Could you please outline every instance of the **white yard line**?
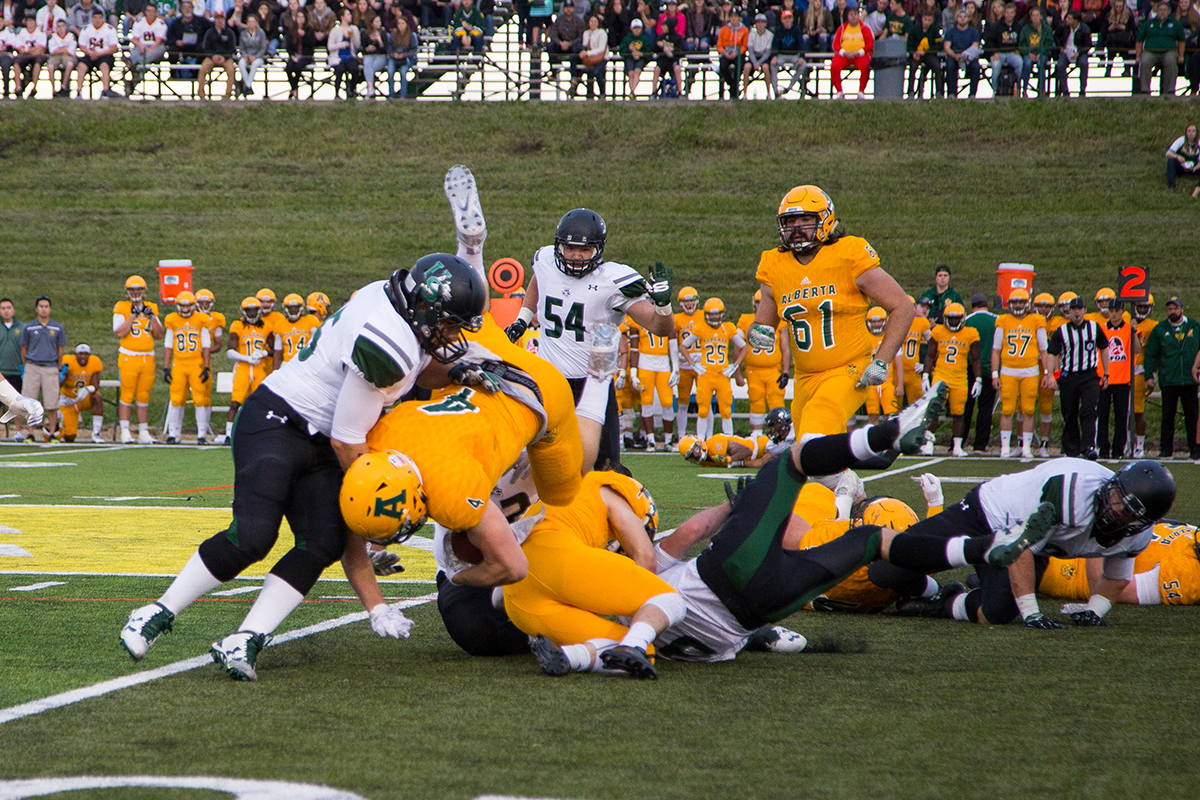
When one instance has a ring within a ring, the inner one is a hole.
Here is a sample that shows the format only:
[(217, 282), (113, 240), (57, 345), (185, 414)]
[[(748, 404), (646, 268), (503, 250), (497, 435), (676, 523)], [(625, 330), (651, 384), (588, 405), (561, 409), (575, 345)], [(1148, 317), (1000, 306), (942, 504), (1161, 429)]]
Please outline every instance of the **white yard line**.
[(921, 470), (947, 460), (947, 457), (940, 457), (892, 470), (862, 478), (864, 483), (916, 470)]
[[(111, 577), (158, 578), (176, 578), (179, 573), (141, 573), (105, 572), (49, 571), (19, 570), (0, 570), (0, 575), (45, 576)], [(402, 580), (385, 581), (384, 585), (399, 584), (428, 585), (435, 585), (435, 580), (419, 579)], [(319, 578), (319, 582), (348, 583), (347, 578)], [(244, 580), (263, 581), (262, 576), (238, 576), (232, 580)]]
[(8, 591), (19, 592), (23, 592), (34, 591), (55, 586), (66, 585), (66, 582), (60, 581), (48, 581), (33, 584), (15, 587), (11, 587)]
[(95, 447), (84, 449), (59, 449), (59, 446), (45, 446), (33, 452), (10, 454), (0, 454), (0, 458), (15, 458), (38, 457), (45, 457), (49, 452), (56, 456), (63, 455), (73, 455), (85, 453), (91, 453), (110, 452), (123, 449), (125, 447)]

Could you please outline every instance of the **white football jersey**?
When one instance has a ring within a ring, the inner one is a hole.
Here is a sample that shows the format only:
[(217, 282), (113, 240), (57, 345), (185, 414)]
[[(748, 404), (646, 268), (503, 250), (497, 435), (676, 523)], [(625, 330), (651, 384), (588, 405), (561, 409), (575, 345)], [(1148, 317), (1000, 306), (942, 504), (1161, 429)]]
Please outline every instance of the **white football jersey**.
[(26, 29), (22, 28), (16, 32), (13, 38), (13, 45), (18, 51), (25, 50), (29, 50), (39, 46), (44, 48), (47, 44), (47, 39), (44, 31), (36, 29), (31, 33)]
[(161, 41), (165, 41), (167, 28), (165, 22), (157, 17), (153, 25), (147, 23), (144, 17), (139, 19), (133, 24), (130, 38), (131, 42), (138, 42), (147, 47), (153, 47)]
[(385, 293), (386, 281), (378, 281), (361, 288), (346, 305), (328, 317), (314, 332), (308, 345), (264, 380), (263, 385), (289, 403), (309, 424), (310, 428), (326, 435), (331, 434), (337, 399), (348, 372), (353, 371), (384, 394), (384, 406), (394, 402), (413, 387), (419, 374), (432, 360), (422, 349), (409, 324), (397, 313)]
[(1129, 578), (1133, 575), (1134, 556), (1148, 546), (1153, 532), (1153, 524), (1136, 535), (1123, 538), (1111, 547), (1104, 548), (1090, 535), (1094, 517), (1095, 492), (1115, 473), (1091, 461), (1075, 458), (1058, 458), (1044, 463), (1031, 470), (997, 477), (982, 484), (979, 493), (981, 503), (989, 524), (994, 531), (1026, 520), (1042, 502), (1053, 502), (1059, 510), (1060, 520), (1042, 540), (1029, 547), (1033, 554), (1069, 559), (1103, 557), (1106, 575), (1111, 578)]
[(579, 278), (569, 276), (560, 271), (554, 261), (554, 246), (545, 246), (535, 253), (532, 266), (538, 285), (539, 355), (549, 361), (567, 378), (584, 378), (587, 374), (590, 349), (587, 332), (591, 326), (602, 323), (619, 325), (632, 305), (645, 296), (647, 289), (644, 279), (637, 271), (627, 265), (606, 261), (589, 274)]
[(68, 32), (65, 37), (59, 37), (57, 33), (53, 34), (49, 39), (47, 49), (50, 54), (54, 54), (58, 50), (66, 48), (67, 55), (74, 56), (77, 50), (77, 41), (74, 34)]
[(102, 51), (119, 46), (118, 38), (114, 27), (106, 23), (99, 28), (91, 24), (80, 31), (79, 40), (81, 48), (98, 51)]

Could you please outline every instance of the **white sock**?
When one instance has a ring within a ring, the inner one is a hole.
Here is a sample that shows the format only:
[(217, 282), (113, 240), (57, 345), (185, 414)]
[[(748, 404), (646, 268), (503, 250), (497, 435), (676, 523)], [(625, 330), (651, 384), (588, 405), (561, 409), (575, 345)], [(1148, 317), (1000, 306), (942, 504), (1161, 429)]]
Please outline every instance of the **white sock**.
[(922, 598), (929, 599), (933, 597), (940, 591), (940, 587), (937, 581), (930, 576), (926, 576), (926, 587), (922, 594)]
[(963, 439), (960, 437), (952, 439), (952, 447), (954, 452), (960, 451), (961, 449)]
[(225, 435), (228, 437), (232, 436), (233, 430), (233, 421), (227, 421), (226, 426)]
[(560, 647), (563, 654), (566, 658), (572, 671), (582, 672), (587, 671), (593, 666), (593, 662), (591, 654), (585, 644), (577, 644), (573, 645), (564, 645)]
[(198, 438), (208, 439), (211, 415), (212, 411), (211, 406), (205, 406), (203, 407), (196, 407), (195, 412), (198, 431)]
[(101, 433), (103, 425), (103, 416), (93, 416), (92, 425), (93, 434), (98, 437)]
[(1141, 436), (1136, 436), (1136, 444), (1139, 449), (1144, 449), (1145, 441), (1146, 437), (1143, 435)]
[(178, 614), (200, 596), (219, 586), (222, 582), (213, 575), (205, 565), (197, 550), (192, 556), (159, 601), (165, 607), (174, 614)]
[(1030, 448), (1032, 444), (1033, 436), (1033, 432), (1022, 432), (1022, 448)]
[(851, 453), (856, 459), (861, 460), (868, 459), (878, 454), (870, 447), (868, 430), (869, 428), (864, 427), (862, 428), (857, 428), (851, 432), (849, 441)]
[(182, 427), (185, 410), (184, 406), (171, 404), (168, 411), (167, 421), (168, 435), (177, 439), (181, 437), (182, 431)]
[(634, 647), (644, 651), (657, 635), (656, 631), (650, 624), (643, 622), (634, 622), (620, 642), (620, 645)]
[(596, 656), (594, 661), (585, 670), (595, 673), (610, 675), (615, 675), (624, 674), (619, 671), (605, 669), (601, 660), (600, 656), (617, 645), (616, 640), (595, 638), (597, 639), (589, 639), (587, 643), (592, 645), (595, 649)]
[(479, 275), (486, 277), (486, 271), (483, 264), (482, 245), (477, 250), (467, 247), (460, 240), (457, 245), (456, 255), (465, 260), (472, 266)]
[(969, 565), (965, 557), (964, 548), (967, 537), (963, 536), (959, 536), (947, 540), (946, 549), (946, 558), (951, 568), (968, 566)]
[(138, 425), (139, 435), (144, 434), (148, 435), (148, 423), (139, 423)]
[(1003, 449), (1009, 449), (1011, 440), (1011, 431), (1000, 431), (1001, 444)]
[(119, 423), (122, 434), (128, 434), (130, 430), (130, 420), (121, 420)]
[(266, 634), (271, 634), (300, 603), (304, 596), (283, 579), (273, 574), (267, 574), (263, 588), (238, 630)]
[(727, 436), (732, 436), (734, 432), (733, 427), (733, 422), (731, 416), (730, 418), (722, 417), (721, 422), (722, 433)]
[(632, 433), (634, 417), (634, 413), (633, 409), (627, 409), (621, 412), (621, 428), (623, 433), (630, 434)]
[(687, 405), (686, 401), (680, 401), (679, 406), (676, 412), (676, 433), (679, 438), (686, 435), (688, 420)]
[(749, 413), (749, 420), (753, 430), (760, 432), (765, 420), (765, 414), (757, 413)]
[(966, 605), (967, 591), (957, 595), (954, 600), (952, 606), (952, 615), (955, 620), (962, 621), (970, 621), (967, 614)]

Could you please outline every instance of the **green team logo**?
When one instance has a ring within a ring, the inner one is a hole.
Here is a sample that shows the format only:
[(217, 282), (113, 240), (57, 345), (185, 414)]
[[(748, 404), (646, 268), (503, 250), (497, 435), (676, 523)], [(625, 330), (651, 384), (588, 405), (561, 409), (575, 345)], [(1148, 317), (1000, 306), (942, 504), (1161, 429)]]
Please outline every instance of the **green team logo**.
[(480, 409), (469, 401), (476, 391), (472, 388), (464, 387), (461, 391), (445, 397), (438, 402), (425, 405), (420, 408), (422, 412), (430, 415), (463, 414), (478, 413)]
[(388, 517), (403, 521), (409, 516), (406, 506), (407, 498), (407, 493), (404, 489), (398, 494), (388, 499), (376, 498), (374, 510), (374, 515), (378, 517)]
[(427, 271), (423, 280), (418, 288), (421, 298), (430, 303), (438, 301), (448, 301), (452, 299), (451, 284), (451, 275), (449, 270), (440, 260), (432, 269)]

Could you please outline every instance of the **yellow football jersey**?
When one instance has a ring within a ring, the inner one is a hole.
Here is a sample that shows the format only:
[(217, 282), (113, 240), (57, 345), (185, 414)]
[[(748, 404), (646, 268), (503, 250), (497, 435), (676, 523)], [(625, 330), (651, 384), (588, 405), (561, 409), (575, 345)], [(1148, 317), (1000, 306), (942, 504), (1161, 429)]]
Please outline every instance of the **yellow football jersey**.
[(320, 323), (314, 315), (306, 314), (294, 323), (285, 319), (282, 325), (277, 326), (272, 332), (282, 340), (282, 357), (284, 362), (289, 361), (296, 356), (298, 352), (310, 342), (313, 330), (319, 327)]
[(810, 264), (801, 265), (790, 251), (775, 249), (763, 251), (755, 278), (762, 284), (770, 287), (780, 319), (790, 325), (793, 362), (796, 374), (817, 373), (840, 367), (871, 354), (873, 342), (865, 326), (865, 316), (871, 301), (855, 284), (859, 275), (880, 265), (879, 257), (869, 243), (860, 237), (844, 236), (832, 244), (822, 246)]
[(769, 440), (764, 434), (754, 438), (719, 434), (714, 434), (705, 441), (706, 458), (700, 462), (700, 466), (713, 467), (729, 467), (733, 463), (729, 454), (729, 443), (737, 443), (747, 448), (752, 452), (741, 460), (752, 460), (766, 453), (766, 447)]
[(906, 374), (909, 374), (920, 360), (920, 346), (927, 340), (925, 335), (931, 331), (931, 324), (928, 318), (920, 316), (915, 316), (912, 322), (901, 351)]
[(944, 380), (948, 383), (966, 384), (971, 345), (980, 341), (978, 330), (965, 325), (958, 331), (952, 332), (944, 325), (939, 324), (932, 329), (931, 340), (937, 342), (938, 351), (932, 380)]
[(1046, 325), (1047, 337), (1051, 336), (1057, 329), (1067, 322), (1067, 318), (1061, 316), (1055, 315), (1046, 320)]
[(225, 315), (219, 312), (214, 311), (208, 314), (209, 320), (209, 325), (210, 335), (215, 336), (216, 330), (220, 329), (223, 331), (227, 330), (226, 323), (226, 319)]
[(81, 366), (75, 354), (68, 354), (63, 356), (63, 365), (67, 367), (67, 373), (60, 385), (60, 393), (69, 398), (76, 398), (78, 390), (91, 383), (93, 375), (101, 373), (103, 369), (103, 364), (100, 358), (95, 355), (90, 355), (86, 366)]
[(1037, 331), (1046, 329), (1046, 320), (1041, 314), (1030, 313), (1020, 318), (1007, 314), (1000, 316), (996, 323), (996, 332), (1001, 335), (1000, 358), (1001, 367), (1016, 369), (1034, 368), (1038, 366), (1040, 351), (1037, 339)]
[(718, 372), (729, 365), (731, 356), (731, 343), (738, 334), (736, 326), (729, 322), (722, 322), (719, 327), (714, 327), (702, 320), (690, 330), (691, 335), (700, 340), (689, 348), (707, 373)]
[[(877, 610), (895, 603), (900, 597), (896, 592), (877, 586), (868, 578), (868, 566), (859, 568), (836, 585), (814, 599), (804, 608), (811, 610), (866, 612)], [(800, 540), (799, 550), (811, 549), (833, 541), (847, 533), (851, 527), (850, 520), (835, 520), (818, 521)]]
[[(778, 371), (782, 363), (782, 350), (784, 333), (786, 328), (786, 324), (781, 324), (776, 331), (775, 341), (770, 349), (761, 349), (748, 345), (748, 350), (742, 366), (747, 370), (771, 370)], [(744, 338), (749, 342), (749, 328), (754, 322), (755, 314), (749, 313), (740, 316), (736, 327), (742, 332)]]
[[(230, 325), (229, 330), (230, 335), (238, 337), (237, 351), (243, 355), (251, 356), (257, 352), (261, 355), (269, 353), (266, 325), (261, 322), (255, 325), (249, 325), (239, 318)], [(264, 358), (264, 363), (270, 359)]]
[(691, 315), (680, 312), (674, 313), (674, 323), (677, 336), (682, 337), (683, 332), (691, 329), (696, 323), (703, 321), (703, 313), (702, 308), (698, 305), (697, 309)]
[(608, 522), (608, 511), (600, 494), (601, 487), (606, 487), (614, 491), (627, 501), (638, 516), (644, 516), (649, 512), (652, 502), (646, 489), (635, 480), (619, 473), (608, 471), (592, 471), (583, 477), (578, 494), (569, 505), (557, 507), (548, 506), (545, 521), (539, 524), (564, 528), (570, 531), (588, 546), (600, 549), (606, 548), (615, 537)]
[(1156, 320), (1144, 319), (1138, 323), (1136, 330), (1140, 341), (1140, 347), (1134, 359), (1134, 365), (1143, 365), (1144, 361), (1144, 349), (1150, 333), (1157, 324)]
[[(1161, 603), (1165, 605), (1200, 605), (1200, 560), (1196, 554), (1197, 527), (1172, 521), (1163, 521), (1156, 524), (1150, 544), (1135, 557), (1134, 572), (1140, 576), (1158, 568), (1158, 589)], [(1085, 558), (1065, 559), (1051, 558), (1037, 590), (1058, 599), (1086, 601), (1090, 595)]]
[(627, 331), (636, 337), (638, 350), (640, 355), (665, 356), (669, 355), (668, 343), (670, 338), (651, 333), (648, 329), (642, 327), (631, 318), (627, 317), (625, 323)]
[[(126, 335), (120, 339), (120, 348), (128, 352), (138, 354), (154, 352), (154, 340), (150, 328), (150, 319), (139, 315)], [(132, 314), (132, 305), (130, 301), (124, 300), (115, 304), (112, 314), (127, 318)], [(156, 304), (149, 302), (143, 304), (150, 308), (156, 316), (158, 308)]]
[(173, 337), (173, 364), (198, 363), (202, 361), (203, 338), (202, 333), (207, 330), (211, 330), (211, 321), (207, 314), (197, 311), (186, 319), (176, 312), (169, 314), (163, 322), (167, 337)]

